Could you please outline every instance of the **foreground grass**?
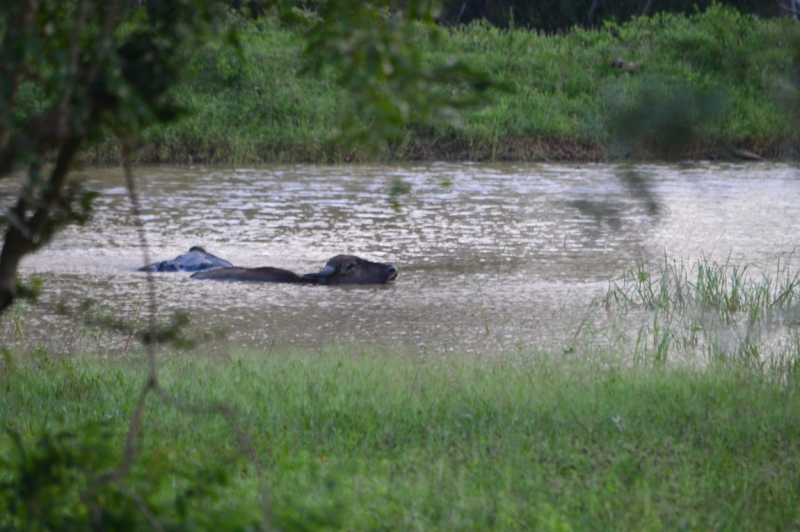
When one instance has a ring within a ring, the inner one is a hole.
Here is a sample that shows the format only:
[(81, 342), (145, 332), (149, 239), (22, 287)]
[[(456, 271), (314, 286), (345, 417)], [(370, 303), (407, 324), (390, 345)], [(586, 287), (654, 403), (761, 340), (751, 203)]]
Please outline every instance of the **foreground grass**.
[[(222, 162), (227, 163), (436, 159), (463, 160), (608, 160), (623, 157), (669, 157), (674, 146), (664, 140), (672, 133), (682, 145), (681, 153), (700, 158), (729, 157), (731, 148), (749, 149), (771, 157), (796, 157), (798, 145), (797, 59), (800, 48), (800, 25), (789, 19), (761, 20), (719, 7), (691, 17), (660, 15), (598, 30), (575, 30), (565, 35), (547, 36), (523, 30), (499, 30), (482, 24), (451, 30), (435, 44), (420, 36), (418, 44), (434, 65), (456, 57), (493, 74), (514, 88), (510, 94), (499, 94), (484, 107), (466, 112), (462, 129), (455, 129), (443, 122), (410, 125), (404, 138), (382, 155), (350, 148), (335, 140), (342, 116), (351, 112), (346, 93), (335, 84), (333, 71), (319, 78), (301, 76), (303, 40), (296, 34), (268, 25), (243, 22), (241, 55), (212, 42), (187, 58), (193, 76), (177, 89), (183, 102), (195, 112), (190, 119), (152, 132), (140, 162)], [(119, 157), (111, 143), (83, 156), (87, 162), (109, 162)], [(614, 59), (641, 64), (639, 69), (628, 72), (611, 65)], [(620, 130), (637, 142), (618, 142)]]
[[(236, 411), (236, 432), (220, 415), (184, 412), (153, 397), (148, 402), (140, 436), (141, 456), (137, 464), (168, 460), (180, 468), (223, 466), (234, 475), (219, 505), (239, 507), (239, 513), (260, 520), (258, 462), (271, 500), (271, 515), (275, 523), (299, 523), (351, 530), (437, 529), (448, 530), (496, 530), (790, 529), (800, 527), (800, 389), (791, 368), (770, 375), (719, 363), (700, 370), (667, 369), (651, 370), (536, 355), (494, 360), (415, 360), (395, 354), (361, 353), (342, 348), (318, 353), (246, 354), (223, 360), (184, 355), (163, 360), (160, 372), (163, 385), (175, 397), (199, 408), (219, 400)], [(76, 358), (22, 363), (3, 373), (0, 418), (28, 444), (44, 431), (95, 421), (106, 421), (119, 449), (144, 376), (139, 361), (101, 362)], [(6, 460), (15, 455), (7, 438), (0, 448)]]

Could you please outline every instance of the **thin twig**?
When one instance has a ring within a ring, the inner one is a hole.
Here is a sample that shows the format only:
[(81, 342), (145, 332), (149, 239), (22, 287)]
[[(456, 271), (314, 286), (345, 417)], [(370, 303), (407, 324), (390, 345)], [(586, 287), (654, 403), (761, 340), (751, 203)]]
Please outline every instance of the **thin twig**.
[[(149, 373), (147, 381), (141, 390), (130, 420), (123, 458), (116, 469), (98, 478), (82, 495), (86, 499), (102, 485), (113, 481), (122, 485), (122, 481), (135, 461), (136, 455), (135, 445), (147, 396), (152, 392), (164, 403), (192, 415), (215, 414), (222, 416), (234, 432), (238, 449), (253, 462), (261, 486), (262, 500), (263, 525), (267, 530), (270, 519), (271, 506), (265, 484), (263, 465), (248, 434), (238, 426), (235, 410), (221, 403), (215, 403), (204, 405), (192, 405), (177, 399), (160, 387), (158, 379), (155, 340), (157, 308), (156, 289), (152, 270), (145, 273), (148, 290), (148, 324), (150, 341), (146, 342)], [(149, 246), (142, 216), (141, 206), (135, 184), (132, 168), (132, 139), (127, 138), (123, 140), (123, 167), (134, 221), (141, 244), (144, 264), (150, 264)]]
[[(117, 468), (97, 478), (83, 493), (82, 496), (85, 500), (101, 486), (112, 481), (121, 482), (131, 468), (136, 457), (135, 444), (148, 394), (158, 388), (155, 346), (152, 341), (146, 344), (149, 369), (149, 376), (139, 395), (137, 402), (130, 419), (123, 457), (122, 461)], [(122, 142), (123, 167), (134, 219), (134, 223), (137, 228), (142, 246), (145, 263), (149, 262), (149, 255), (146, 235), (141, 215), (140, 205), (136, 191), (131, 164), (131, 150), (132, 142), (129, 137)], [(157, 305), (154, 280), (151, 272), (147, 271), (146, 280), (149, 290), (149, 307), (148, 326), (152, 338), (155, 334), (155, 319), (157, 311)]]
[(119, 485), (120, 490), (127, 494), (136, 504), (147, 519), (154, 530), (158, 532), (164, 532), (164, 528), (147, 505), (145, 501), (128, 486), (121, 482)]

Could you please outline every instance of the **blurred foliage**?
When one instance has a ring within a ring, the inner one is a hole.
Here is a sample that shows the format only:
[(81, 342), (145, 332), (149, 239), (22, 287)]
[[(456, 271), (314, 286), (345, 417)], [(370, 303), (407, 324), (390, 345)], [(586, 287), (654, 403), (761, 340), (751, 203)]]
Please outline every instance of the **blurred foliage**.
[[(640, 19), (625, 26), (607, 22), (605, 28), (624, 42), (643, 43), (658, 35), (663, 42), (661, 51), (668, 65), (685, 65), (690, 67), (679, 76), (665, 69), (654, 69), (642, 74), (636, 91), (624, 91), (621, 85), (607, 88), (605, 100), (609, 133), (617, 156), (627, 157), (636, 152), (652, 153), (664, 160), (693, 159), (692, 150), (714, 136), (714, 131), (725, 127), (740, 126), (743, 121), (736, 114), (755, 113), (752, 91), (739, 88), (749, 87), (772, 92), (767, 96), (775, 112), (787, 116), (790, 127), (799, 123), (797, 110), (800, 99), (798, 80), (800, 37), (796, 24), (783, 25), (773, 48), (755, 39), (751, 31), (759, 23), (758, 19), (715, 4), (703, 14), (685, 18), (667, 13)], [(632, 195), (646, 205), (649, 213), (658, 214), (658, 202), (648, 175), (641, 170), (628, 167), (619, 169), (619, 178)], [(765, 137), (766, 129), (756, 130), (740, 128), (727, 136), (753, 142)], [(747, 159), (760, 159), (759, 155), (737, 147), (741, 140), (728, 140), (727, 154)], [(791, 144), (796, 140), (787, 135)]]
[(136, 469), (125, 481), (99, 482), (112, 469), (120, 456), (113, 443), (114, 437), (106, 424), (90, 423), (77, 429), (45, 432), (33, 443), (26, 443), (18, 433), (7, 431), (13, 443), (14, 452), (0, 461), (0, 530), (9, 531), (109, 530), (126, 531), (151, 530), (173, 531), (214, 530), (246, 531), (256, 529), (261, 517), (257, 509), (244, 504), (219, 503), (230, 480), (230, 467), (197, 465), (193, 468), (176, 467), (174, 457), (163, 451), (138, 462)]
[[(691, 157), (692, 150), (704, 142), (722, 140), (730, 151), (740, 144), (760, 143), (771, 137), (783, 137), (789, 151), (794, 151), (796, 118), (792, 118), (798, 102), (797, 79), (800, 27), (794, 23), (772, 24), (721, 6), (714, 6), (704, 13), (688, 17), (664, 14), (638, 19), (624, 26), (606, 22), (604, 29), (620, 43), (643, 54), (633, 56), (644, 60), (645, 67), (637, 74), (635, 82), (610, 85), (605, 88), (604, 100), (610, 137), (619, 156), (626, 156), (633, 150), (648, 152), (667, 159)], [(645, 53), (652, 47), (659, 57), (659, 63), (648, 61)]]
[(407, 195), (411, 192), (411, 184), (401, 178), (393, 178), (388, 196), (388, 200), (390, 204), (397, 213), (401, 211), (403, 197)]
[(632, 105), (622, 100), (610, 99), (609, 106), (613, 109), (610, 116), (610, 128), (616, 142), (616, 149), (621, 151), (620, 155), (625, 155), (634, 147), (641, 147), (660, 154), (661, 158), (671, 160), (684, 157), (703, 132), (703, 128), (718, 119), (725, 105), (724, 92), (711, 90), (702, 91), (670, 82), (662, 78), (652, 76), (645, 84), (641, 93), (637, 94)]
[(454, 125), (461, 124), (458, 110), (482, 102), (482, 94), (491, 88), (507, 88), (457, 57), (450, 57), (445, 62), (430, 64), (421, 51), (421, 41), (442, 39), (442, 32), (433, 22), (436, 12), (434, 2), (406, 2), (404, 11), (392, 13), (391, 2), (364, 3), (359, 0), (329, 0), (320, 7), (318, 22), (310, 29), (304, 56), (306, 60), (305, 71), (317, 74), (328, 68), (334, 68), (336, 83), (348, 91), (353, 101), (352, 112), (347, 115), (344, 124), (345, 135), (359, 142), (374, 145), (398, 139), (406, 125), (438, 119)]
[(0, 259), (0, 311), (7, 309), (16, 295), (16, 271), (22, 257), (49, 241), (60, 228), (71, 223), (85, 224), (92, 216), (92, 204), (97, 195), (69, 179), (70, 170), (79, 151), (97, 141), (110, 131), (129, 142), (150, 125), (176, 120), (184, 111), (170, 91), (183, 72), (183, 47), (195, 46), (221, 25), (225, 12), (223, 3), (195, 0), (149, 1), (136, 6), (122, 1), (80, 0), (67, 3), (53, 0), (10, 0), (3, 3), (0, 40), (0, 179), (23, 172), (24, 181), (13, 205), (3, 218), (7, 229)]
[[(75, 428), (47, 428), (33, 436), (26, 430), (21, 433), (6, 428), (7, 442), (0, 442), (0, 448), (6, 451), (0, 458), (0, 529), (5, 532), (32, 531), (112, 530), (120, 532), (149, 531), (156, 530), (182, 532), (218, 530), (233, 531), (278, 530), (286, 532), (341, 529), (345, 508), (333, 490), (335, 482), (332, 478), (325, 499), (312, 504), (303, 497), (279, 494), (271, 505), (251, 491), (244, 496), (235, 474), (248, 475), (248, 464), (229, 449), (219, 450), (210, 458), (198, 455), (194, 449), (181, 453), (160, 442), (149, 442), (137, 456), (127, 474), (122, 477), (116, 468), (122, 459), (121, 431), (125, 426), (118, 415), (109, 421), (89, 421)], [(98, 389), (96, 380), (86, 381), (85, 376), (69, 359), (55, 359), (50, 370), (69, 380), (76, 379), (82, 382), (70, 391), (107, 393)], [(213, 416), (203, 415), (200, 423), (213, 423)], [(11, 358), (5, 351), (0, 353), (7, 361)], [(176, 446), (187, 449), (185, 442)], [(194, 439), (188, 449), (198, 444)]]

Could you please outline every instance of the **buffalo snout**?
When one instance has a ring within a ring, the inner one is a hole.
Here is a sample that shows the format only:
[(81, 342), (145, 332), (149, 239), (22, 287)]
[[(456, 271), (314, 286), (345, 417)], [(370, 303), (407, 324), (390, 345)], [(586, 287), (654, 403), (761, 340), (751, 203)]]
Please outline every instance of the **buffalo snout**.
[(393, 282), (398, 277), (398, 268), (393, 265), (374, 262), (352, 255), (338, 255), (328, 260), (325, 268), (318, 272), (306, 274), (304, 276), (319, 279), (319, 284), (333, 285), (352, 284), (385, 284)]

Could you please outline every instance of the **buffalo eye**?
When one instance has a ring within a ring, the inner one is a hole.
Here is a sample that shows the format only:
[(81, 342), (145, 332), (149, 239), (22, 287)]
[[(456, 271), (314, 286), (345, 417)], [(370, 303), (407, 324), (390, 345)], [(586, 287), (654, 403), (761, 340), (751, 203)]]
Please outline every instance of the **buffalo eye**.
[(353, 270), (354, 267), (355, 269), (355, 263), (348, 263), (345, 268), (345, 271), (349, 271)]

